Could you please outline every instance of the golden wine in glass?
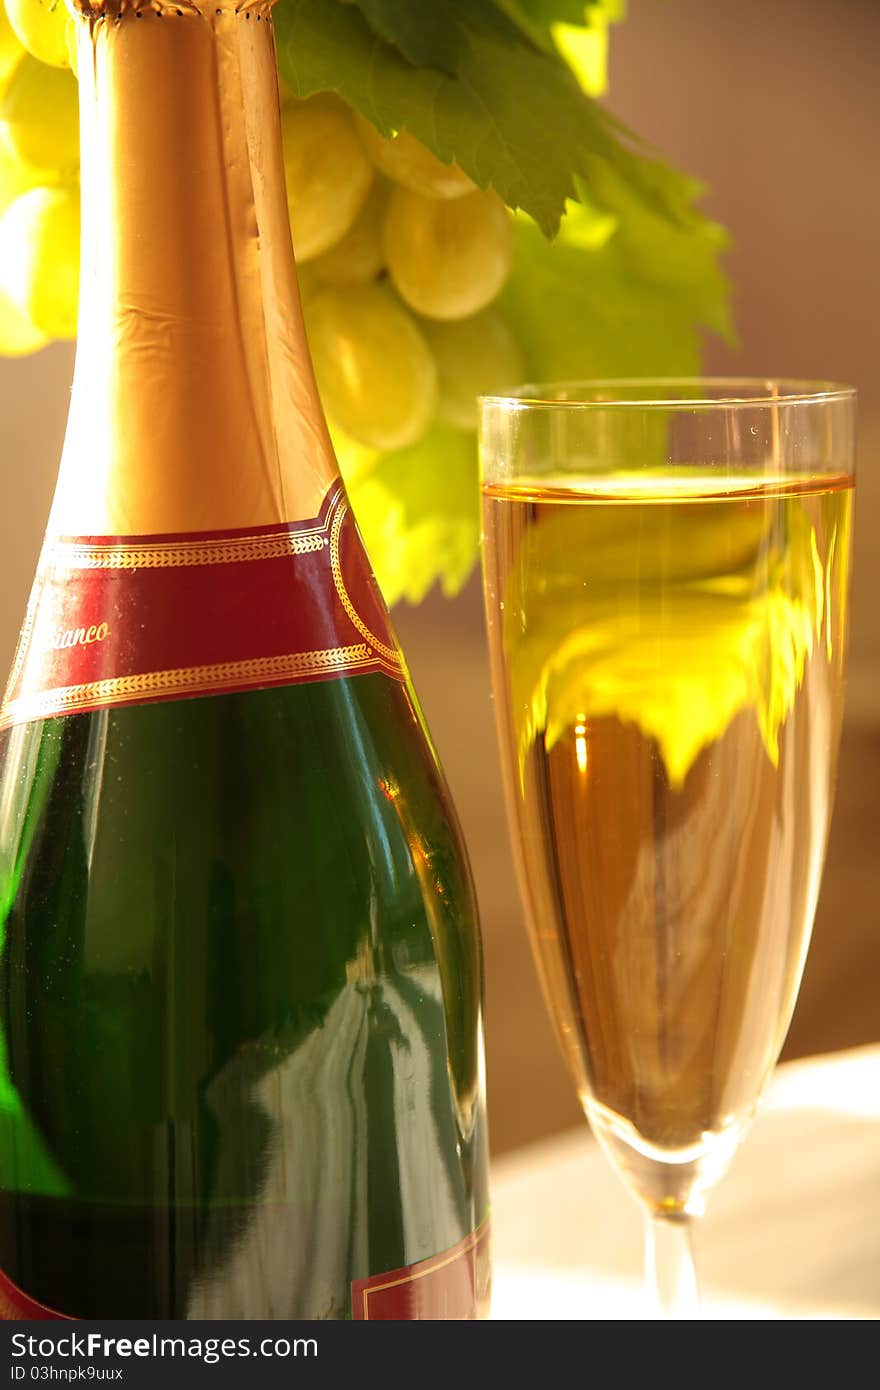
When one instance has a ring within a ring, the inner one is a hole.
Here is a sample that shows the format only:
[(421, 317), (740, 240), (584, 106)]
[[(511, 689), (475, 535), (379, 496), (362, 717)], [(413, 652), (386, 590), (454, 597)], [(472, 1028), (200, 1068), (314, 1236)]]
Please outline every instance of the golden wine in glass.
[(854, 391), (799, 381), (600, 381), (538, 388), (480, 403), (485, 593), (502, 763), (515, 856), (537, 969), (562, 1048), (593, 1132), (646, 1213), (648, 1283), (662, 1316), (698, 1315), (689, 1226), (736, 1152), (780, 1052), (794, 1008), (816, 909), (831, 811), (843, 701), (853, 496)]

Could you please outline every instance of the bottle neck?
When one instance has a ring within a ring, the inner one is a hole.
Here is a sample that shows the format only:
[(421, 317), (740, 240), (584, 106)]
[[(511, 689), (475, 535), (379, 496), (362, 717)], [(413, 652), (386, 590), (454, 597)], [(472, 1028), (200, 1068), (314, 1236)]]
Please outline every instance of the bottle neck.
[(314, 517), (338, 473), (311, 369), (298, 294), (286, 206), (274, 37), (269, 4), (236, 11), (228, 0), (135, 6), (120, 0), (78, 17), (82, 163), (83, 241), (79, 335), (70, 419), (50, 529), (57, 535), (134, 535), (213, 531)]

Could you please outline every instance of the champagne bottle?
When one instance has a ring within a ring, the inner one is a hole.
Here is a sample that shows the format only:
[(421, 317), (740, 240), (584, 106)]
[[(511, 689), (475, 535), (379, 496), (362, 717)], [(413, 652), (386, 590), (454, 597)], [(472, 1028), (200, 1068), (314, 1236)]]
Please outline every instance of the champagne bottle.
[(482, 1094), (481, 957), (472, 883), (452, 807), (344, 494), (312, 375), (299, 305), (284, 186), (276, 62), (269, 4), (77, 0), (82, 138), (83, 256), (80, 327), (68, 430), (46, 538), (0, 721), (0, 1315), (11, 1318), (466, 1318), (483, 1314), (488, 1286), (486, 1147)]

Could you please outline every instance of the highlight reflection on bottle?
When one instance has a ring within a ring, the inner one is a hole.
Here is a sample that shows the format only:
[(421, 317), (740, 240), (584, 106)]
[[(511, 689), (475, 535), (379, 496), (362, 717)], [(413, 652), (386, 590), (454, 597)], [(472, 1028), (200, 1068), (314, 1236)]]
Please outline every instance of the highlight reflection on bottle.
[(73, 398), (61, 472), (40, 567), (0, 719), (0, 1038), (0, 1313), (6, 1316), (193, 1318), (476, 1317), (488, 1296), (486, 1151), (481, 1079), (481, 957), (472, 885), (455, 816), (341, 487), (309, 364), (297, 295), (282, 173), (274, 44), (269, 6), (134, 7), (122, 0), (79, 16), (84, 208), (82, 308)]

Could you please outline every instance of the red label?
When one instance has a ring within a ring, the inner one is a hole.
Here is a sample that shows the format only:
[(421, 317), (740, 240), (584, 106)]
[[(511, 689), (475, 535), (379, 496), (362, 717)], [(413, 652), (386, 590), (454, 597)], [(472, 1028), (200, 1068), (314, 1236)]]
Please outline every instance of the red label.
[(379, 670), (402, 680), (402, 661), (341, 484), (335, 484), (314, 520), (279, 526), (209, 533), (114, 537), (59, 538), (46, 544), (0, 716), (0, 726), (84, 710), (295, 683)]
[(474, 1320), (487, 1315), (490, 1286), (489, 1222), (487, 1218), (479, 1228), (451, 1249), (418, 1263), (352, 1283), (352, 1316), (354, 1320)]
[(20, 1289), (0, 1270), (0, 1320), (71, 1320), (64, 1314), (51, 1310), (30, 1297)]

